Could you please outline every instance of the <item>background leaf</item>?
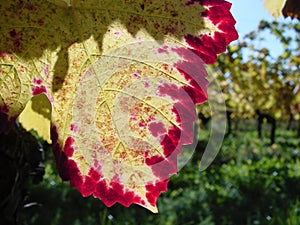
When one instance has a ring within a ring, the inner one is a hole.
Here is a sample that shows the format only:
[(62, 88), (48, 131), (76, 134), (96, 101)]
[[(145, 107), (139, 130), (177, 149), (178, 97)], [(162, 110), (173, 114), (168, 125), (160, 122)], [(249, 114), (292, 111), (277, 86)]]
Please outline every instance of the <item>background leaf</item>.
[(285, 17), (291, 17), (292, 19), (297, 18), (299, 19), (300, 17), (300, 5), (298, 0), (264, 0), (264, 5), (265, 7), (270, 13), (273, 17), (277, 18), (283, 15)]
[(277, 18), (281, 16), (282, 14), (282, 9), (286, 1), (287, 0), (264, 0), (264, 6), (270, 13), (273, 17)]
[(299, 19), (300, 17), (300, 5), (298, 1), (296, 0), (287, 0), (282, 11), (283, 15), (286, 17), (297, 18)]
[(27, 104), (25, 108), (22, 112), (19, 117), (18, 116), (19, 121), (25, 129), (29, 131), (31, 130), (35, 130), (38, 134), (41, 137), (50, 144), (51, 143), (50, 132), (51, 109), (51, 105), (49, 101), (45, 95), (43, 94), (39, 94), (41, 95), (34, 96)]

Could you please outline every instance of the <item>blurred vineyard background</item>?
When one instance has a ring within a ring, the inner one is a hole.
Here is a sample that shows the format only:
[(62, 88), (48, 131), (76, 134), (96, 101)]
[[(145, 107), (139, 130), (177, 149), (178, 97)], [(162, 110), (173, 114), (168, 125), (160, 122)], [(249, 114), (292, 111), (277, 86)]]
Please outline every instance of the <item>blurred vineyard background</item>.
[[(118, 205), (108, 208), (94, 197), (84, 198), (67, 183), (63, 183), (57, 174), (50, 145), (41, 139), (37, 142), (32, 141), (32, 136), (26, 132), (28, 139), (24, 141), (24, 131), (17, 127), (11, 137), (2, 137), (17, 148), (28, 149), (22, 153), (18, 153), (19, 164), (10, 163), (9, 160), (1, 162), (2, 177), (0, 207), (6, 210), (0, 210), (0, 215), (3, 220), (0, 224), (14, 224), (8, 218), (17, 217), (18, 224), (31, 225), (70, 225), (118, 224), (193, 225), (261, 225), (265, 224), (296, 225), (300, 224), (300, 147), (299, 143), (300, 129), (300, 23), (284, 23), (262, 21), (257, 30), (250, 33), (228, 48), (226, 53), (219, 55), (217, 63), (210, 68), (224, 94), (228, 120), (227, 133), (219, 153), (211, 165), (204, 171), (199, 171), (199, 165), (210, 135), (210, 121), (211, 115), (208, 104), (199, 105), (199, 121), (201, 128), (197, 148), (191, 160), (177, 175), (172, 176), (168, 192), (162, 194), (158, 201), (159, 214), (153, 214), (138, 206), (125, 207)], [(271, 54), (271, 50), (261, 44), (263, 39), (271, 35), (275, 36), (284, 50), (281, 55), (275, 56)], [(24, 178), (18, 183), (10, 180), (14, 171)], [(15, 140), (22, 136), (22, 142)], [(33, 136), (37, 137), (33, 131)]]

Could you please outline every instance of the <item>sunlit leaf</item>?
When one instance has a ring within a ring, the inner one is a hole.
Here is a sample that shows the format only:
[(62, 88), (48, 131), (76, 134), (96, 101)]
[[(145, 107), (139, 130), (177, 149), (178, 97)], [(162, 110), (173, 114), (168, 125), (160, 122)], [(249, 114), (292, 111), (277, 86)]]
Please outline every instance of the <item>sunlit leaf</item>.
[(270, 13), (273, 17), (277, 18), (281, 16), (282, 14), (282, 9), (284, 5), (286, 0), (264, 0), (264, 6)]
[(19, 121), (25, 129), (29, 131), (31, 130), (35, 130), (39, 135), (41, 137), (49, 143), (51, 143), (50, 132), (51, 109), (51, 105), (49, 101), (45, 95), (43, 94), (39, 94), (41, 95), (34, 96), (27, 104), (25, 108), (22, 112), (19, 117), (18, 116)]
[(270, 13), (273, 17), (277, 18), (283, 15), (285, 17), (291, 17), (292, 19), (297, 18), (299, 19), (300, 17), (300, 5), (298, 0), (264, 0), (264, 5), (265, 7)]
[(141, 205), (156, 213), (156, 201), (161, 192), (167, 190), (167, 183), (170, 175), (177, 172), (177, 157), (181, 152), (181, 146), (193, 143), (193, 124), (196, 119), (195, 105), (205, 101), (207, 83), (204, 63), (212, 63), (216, 61), (216, 54), (225, 51), (227, 45), (238, 37), (234, 27), (235, 22), (229, 11), (231, 5), (223, 0), (209, 1), (150, 1), (146, 0), (136, 1), (56, 1), (4, 1), (0, 8), (0, 132), (5, 132), (21, 112), (32, 97), (42, 93), (48, 98), (52, 106), (51, 125), (51, 136), (53, 148), (59, 172), (63, 180), (67, 180), (85, 196), (93, 195), (109, 206), (117, 202), (127, 206), (133, 203)]

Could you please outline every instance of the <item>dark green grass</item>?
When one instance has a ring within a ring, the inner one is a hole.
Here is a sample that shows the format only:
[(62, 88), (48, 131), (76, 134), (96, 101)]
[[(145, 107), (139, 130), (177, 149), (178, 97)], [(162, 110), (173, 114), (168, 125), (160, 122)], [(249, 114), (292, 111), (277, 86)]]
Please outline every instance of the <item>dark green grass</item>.
[(36, 202), (35, 206), (24, 209), (20, 218), (20, 224), (27, 224), (60, 225), (73, 224), (77, 225), (112, 224), (178, 225), (186, 224), (195, 225), (216, 225), (279, 224), (296, 225), (300, 220), (300, 195), (300, 155), (299, 141), (295, 131), (286, 131), (282, 125), (276, 130), (276, 144), (269, 145), (268, 132), (268, 127), (264, 126), (262, 139), (258, 139), (254, 123), (248, 123), (237, 132), (234, 132), (225, 139), (218, 155), (206, 171), (199, 171), (199, 164), (209, 136), (209, 131), (201, 131), (199, 135), (199, 143), (193, 157), (177, 175), (172, 176), (167, 193), (163, 193), (158, 201), (159, 214), (153, 214), (138, 206), (132, 206), (128, 208), (118, 205), (108, 208), (103, 205), (101, 201), (92, 197), (84, 198), (75, 190), (69, 187), (69, 183), (62, 183), (57, 176), (50, 150), (47, 150), (46, 171), (43, 182), (31, 187), (27, 203)]

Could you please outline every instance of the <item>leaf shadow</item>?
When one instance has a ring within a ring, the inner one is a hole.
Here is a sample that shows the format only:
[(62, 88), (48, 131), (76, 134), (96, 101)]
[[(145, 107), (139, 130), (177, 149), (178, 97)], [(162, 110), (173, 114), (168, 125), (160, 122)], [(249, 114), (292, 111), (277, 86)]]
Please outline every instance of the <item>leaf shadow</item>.
[(96, 41), (101, 52), (104, 34), (108, 31), (110, 26), (113, 22), (119, 21), (133, 37), (142, 29), (149, 33), (156, 41), (161, 42), (167, 35), (176, 40), (181, 40), (187, 35), (199, 36), (204, 27), (204, 19), (200, 14), (206, 10), (200, 3), (202, 1), (190, 1), (189, 5), (186, 1), (177, 1), (169, 0), (165, 1), (157, 0), (140, 0), (136, 1), (128, 0), (109, 0), (71, 1), (71, 7), (65, 7), (54, 4), (49, 1), (27, 0), (8, 0), (0, 4), (0, 61), (2, 56), (6, 53), (13, 54), (26, 61), (31, 60), (38, 59), (43, 55), (45, 51), (58, 51), (57, 56), (57, 60), (54, 67), (53, 84), (53, 92), (57, 91), (61, 88), (68, 71), (69, 65), (69, 61), (68, 48), (75, 43), (80, 43), (93, 36)]

